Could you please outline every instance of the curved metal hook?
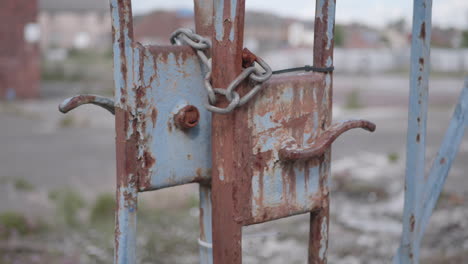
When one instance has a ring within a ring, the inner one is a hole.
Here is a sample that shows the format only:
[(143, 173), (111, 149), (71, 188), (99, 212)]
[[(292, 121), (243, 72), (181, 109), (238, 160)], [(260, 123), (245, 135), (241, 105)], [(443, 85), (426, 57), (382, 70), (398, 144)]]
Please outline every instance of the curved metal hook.
[(111, 99), (103, 97), (96, 95), (80, 95), (72, 97), (71, 97), (64, 100), (59, 106), (59, 111), (63, 113), (66, 113), (72, 110), (81, 105), (86, 104), (94, 104), (104, 108), (110, 112), (114, 115), (115, 115), (115, 110), (114, 101)]
[(280, 160), (285, 161), (290, 161), (304, 159), (310, 159), (318, 157), (324, 154), (325, 152), (330, 146), (340, 135), (349, 130), (355, 128), (362, 128), (368, 131), (374, 132), (377, 126), (373, 123), (365, 120), (350, 120), (335, 124), (330, 127), (321, 135), (316, 139), (314, 144), (302, 148), (298, 148), (293, 146), (294, 142), (290, 142), (287, 146), (282, 148), (279, 152), (279, 156)]

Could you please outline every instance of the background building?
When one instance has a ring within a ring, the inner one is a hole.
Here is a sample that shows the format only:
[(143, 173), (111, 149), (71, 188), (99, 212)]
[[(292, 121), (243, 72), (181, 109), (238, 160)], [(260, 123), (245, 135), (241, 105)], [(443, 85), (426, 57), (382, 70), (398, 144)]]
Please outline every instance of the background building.
[(1, 41), (0, 48), (0, 98), (10, 100), (17, 98), (33, 98), (39, 96), (39, 51), (38, 44), (40, 32), (37, 23), (37, 14), (38, 8), (36, 0), (2, 0), (2, 5), (0, 9), (0, 37)]

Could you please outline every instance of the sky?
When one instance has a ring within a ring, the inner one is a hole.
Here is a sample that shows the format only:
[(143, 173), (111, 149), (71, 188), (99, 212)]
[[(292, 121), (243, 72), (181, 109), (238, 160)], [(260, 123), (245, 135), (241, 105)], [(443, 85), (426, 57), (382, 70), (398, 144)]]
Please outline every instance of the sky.
[[(405, 18), (407, 22), (411, 22), (412, 10), (412, 0), (337, 0), (336, 21), (340, 23), (358, 22), (381, 27), (389, 22), (401, 18)], [(309, 19), (313, 18), (315, 7), (315, 0), (246, 0), (246, 10), (265, 11), (283, 16)], [(453, 26), (468, 29), (468, 0), (435, 0), (433, 4), (433, 23), (445, 27)], [(133, 9), (135, 14), (145, 13), (155, 9), (169, 9), (186, 8), (193, 9), (193, 0), (132, 0)]]

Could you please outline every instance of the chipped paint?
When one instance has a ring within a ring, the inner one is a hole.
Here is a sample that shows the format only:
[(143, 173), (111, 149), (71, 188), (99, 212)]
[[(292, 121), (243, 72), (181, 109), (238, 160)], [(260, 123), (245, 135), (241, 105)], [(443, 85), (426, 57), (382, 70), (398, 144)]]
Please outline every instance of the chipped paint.
[[(210, 155), (211, 151), (210, 138), (211, 116), (204, 106), (206, 94), (203, 85), (202, 69), (195, 53), (188, 47), (162, 47), (135, 45), (133, 51), (135, 58), (133, 65), (134, 73), (138, 77), (135, 82), (136, 92), (136, 102), (127, 102), (127, 107), (136, 107), (137, 116), (135, 128), (137, 129), (139, 139), (138, 150), (140, 186), (140, 191), (148, 191), (203, 180), (208, 180), (210, 176), (206, 173), (211, 167)], [(187, 105), (192, 105), (199, 110), (199, 120), (197, 125), (189, 129), (175, 129), (174, 116)], [(151, 157), (149, 165), (146, 161), (145, 155)], [(198, 169), (202, 171), (201, 175), (196, 174)], [(186, 159), (187, 155), (191, 155), (191, 159)]]
[(249, 224), (267, 221), (314, 210), (321, 206), (320, 200), (321, 196), (319, 168), (322, 164), (316, 161), (291, 164), (279, 161), (278, 151), (282, 148), (285, 141), (294, 140), (301, 142), (307, 141), (304, 136), (322, 133), (315, 130), (320, 128), (311, 117), (316, 116), (318, 121), (319, 114), (329, 112), (320, 110), (323, 94), (324, 74), (314, 73), (292, 76), (274, 77), (266, 83), (264, 88), (258, 95), (254, 104), (249, 104), (248, 108), (250, 120), (249, 125), (250, 136), (252, 140), (252, 151), (253, 171), (251, 187), (252, 196), (251, 203), (251, 215), (244, 216)]
[(328, 221), (327, 217), (323, 217), (325, 218), (322, 218), (321, 227), (321, 232), (320, 230), (321, 235), (320, 239), (320, 243), (319, 258), (322, 260), (324, 260), (326, 256), (326, 254), (328, 247)]

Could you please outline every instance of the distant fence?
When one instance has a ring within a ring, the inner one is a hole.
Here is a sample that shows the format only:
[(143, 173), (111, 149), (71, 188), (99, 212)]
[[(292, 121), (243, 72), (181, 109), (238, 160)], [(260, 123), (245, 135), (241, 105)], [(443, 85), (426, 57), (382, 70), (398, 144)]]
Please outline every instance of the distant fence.
[[(337, 72), (354, 73), (378, 73), (407, 71), (410, 59), (410, 48), (400, 49), (351, 49), (335, 48), (335, 66)], [(436, 49), (431, 49), (431, 70), (438, 72), (468, 72), (468, 49)], [(289, 49), (284, 51), (278, 50), (265, 54), (264, 57), (274, 68), (291, 67), (307, 64), (311, 64), (313, 55), (308, 49)]]

